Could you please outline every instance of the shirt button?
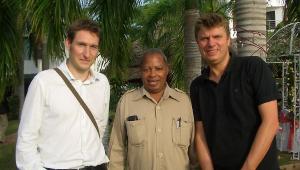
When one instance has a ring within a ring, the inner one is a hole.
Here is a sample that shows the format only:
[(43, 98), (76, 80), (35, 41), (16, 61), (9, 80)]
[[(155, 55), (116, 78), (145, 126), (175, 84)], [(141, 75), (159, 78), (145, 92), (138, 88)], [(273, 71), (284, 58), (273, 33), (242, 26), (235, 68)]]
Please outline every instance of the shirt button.
[(158, 155), (160, 159), (161, 158), (163, 157), (163, 153), (160, 152)]
[(162, 131), (161, 128), (158, 128), (157, 131), (160, 132)]
[(159, 110), (160, 108), (160, 106), (157, 106), (156, 109)]

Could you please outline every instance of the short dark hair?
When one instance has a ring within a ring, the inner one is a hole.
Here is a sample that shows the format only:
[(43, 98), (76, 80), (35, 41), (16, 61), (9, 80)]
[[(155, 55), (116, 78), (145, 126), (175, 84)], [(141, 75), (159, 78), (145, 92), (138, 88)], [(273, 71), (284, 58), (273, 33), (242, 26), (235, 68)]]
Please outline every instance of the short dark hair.
[(143, 53), (142, 58), (140, 63), (140, 67), (142, 67), (144, 64), (146, 57), (147, 57), (154, 54), (158, 54), (162, 57), (164, 62), (165, 62), (166, 65), (168, 65), (167, 57), (165, 55), (161, 49), (157, 48), (152, 48), (145, 50)]
[(75, 35), (78, 31), (84, 30), (89, 31), (96, 34), (99, 39), (100, 39), (100, 28), (97, 23), (91, 20), (87, 19), (80, 19), (78, 20), (77, 20), (70, 25), (67, 31), (67, 39), (73, 42)]
[(219, 26), (224, 28), (228, 37), (230, 37), (229, 25), (227, 20), (221, 15), (216, 13), (204, 13), (206, 14), (201, 14), (197, 21), (196, 20), (195, 29), (195, 36), (196, 40), (198, 39), (198, 35), (199, 31), (203, 28), (210, 28), (219, 27)]

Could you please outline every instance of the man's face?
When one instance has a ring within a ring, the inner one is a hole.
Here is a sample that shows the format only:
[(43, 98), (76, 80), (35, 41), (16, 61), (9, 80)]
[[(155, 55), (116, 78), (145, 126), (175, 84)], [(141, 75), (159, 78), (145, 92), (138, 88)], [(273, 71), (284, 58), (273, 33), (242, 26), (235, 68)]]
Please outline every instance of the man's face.
[(217, 26), (219, 27), (207, 28), (203, 28), (199, 30), (198, 35), (197, 43), (201, 53), (202, 57), (208, 64), (213, 65), (220, 63), (226, 59), (229, 55), (229, 51), (230, 39), (225, 30), (222, 26)]
[(69, 57), (68, 61), (73, 70), (80, 73), (89, 71), (90, 67), (94, 62), (97, 57), (98, 53), (98, 48), (99, 40), (98, 36), (94, 33), (85, 30), (81, 30), (76, 33), (72, 42), (68, 39), (66, 41), (66, 46), (69, 50)]
[(150, 94), (164, 93), (163, 92), (165, 89), (166, 85), (166, 81), (168, 73), (168, 67), (166, 63), (164, 62), (163, 57), (159, 54), (151, 54), (147, 56), (146, 57), (143, 64), (143, 65), (141, 69), (142, 73), (142, 79), (144, 87)]

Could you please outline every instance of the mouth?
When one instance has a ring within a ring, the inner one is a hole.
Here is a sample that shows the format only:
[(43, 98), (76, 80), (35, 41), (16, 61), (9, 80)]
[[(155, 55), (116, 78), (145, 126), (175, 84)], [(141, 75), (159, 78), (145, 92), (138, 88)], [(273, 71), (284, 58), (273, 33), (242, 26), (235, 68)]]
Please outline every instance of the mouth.
[(206, 50), (206, 53), (210, 56), (214, 55), (219, 51), (216, 49), (212, 49), (210, 50)]
[(85, 64), (89, 64), (90, 62), (90, 60), (82, 59), (80, 59), (81, 62)]
[(159, 81), (157, 80), (150, 80), (148, 81), (147, 81), (150, 86), (153, 86), (157, 85)]

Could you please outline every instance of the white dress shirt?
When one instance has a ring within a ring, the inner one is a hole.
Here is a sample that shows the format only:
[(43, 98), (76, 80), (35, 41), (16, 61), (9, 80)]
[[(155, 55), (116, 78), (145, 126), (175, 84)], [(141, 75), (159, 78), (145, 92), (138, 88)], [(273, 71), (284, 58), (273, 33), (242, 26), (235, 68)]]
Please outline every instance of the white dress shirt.
[(108, 79), (103, 74), (91, 71), (91, 76), (85, 81), (76, 80), (68, 69), (65, 60), (59, 67), (70, 81), (87, 105), (93, 114), (99, 128), (101, 139), (99, 139), (96, 129), (88, 116), (73, 94), (59, 75), (52, 69), (40, 72), (31, 82), (23, 107), (18, 133), (18, 137), (16, 149), (16, 163), (18, 168), (22, 170), (37, 170), (44, 169), (43, 167), (59, 169), (77, 168), (87, 166), (94, 166), (108, 162), (102, 141), (108, 118), (110, 90)]

